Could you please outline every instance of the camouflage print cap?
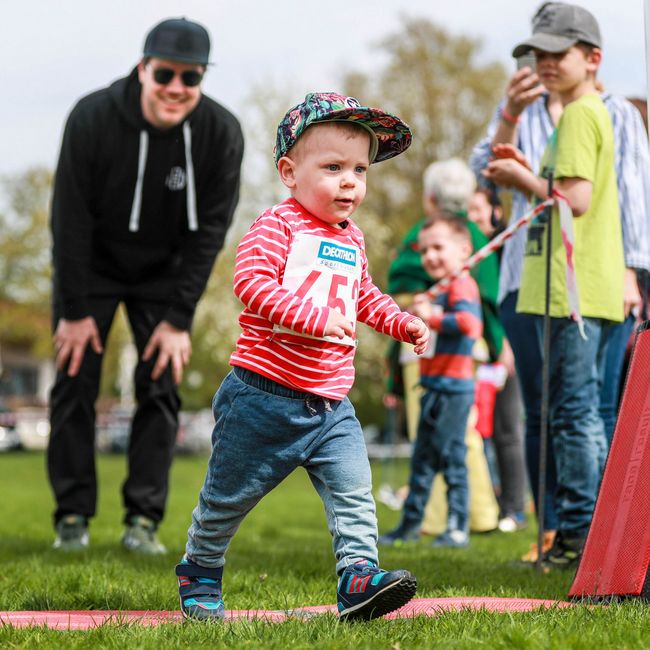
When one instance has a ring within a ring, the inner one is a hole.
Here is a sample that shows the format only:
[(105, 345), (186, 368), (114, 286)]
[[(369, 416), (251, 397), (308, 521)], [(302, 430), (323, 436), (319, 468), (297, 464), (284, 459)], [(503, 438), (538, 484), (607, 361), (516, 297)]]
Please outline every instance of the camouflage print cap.
[(276, 164), (290, 150), (307, 127), (316, 123), (335, 121), (348, 121), (358, 124), (371, 134), (371, 142), (370, 163), (379, 162), (395, 156), (406, 150), (411, 143), (412, 137), (410, 128), (400, 118), (379, 109), (361, 106), (357, 99), (333, 93), (311, 93), (306, 96), (304, 101), (289, 110), (278, 126), (276, 144), (274, 152)]

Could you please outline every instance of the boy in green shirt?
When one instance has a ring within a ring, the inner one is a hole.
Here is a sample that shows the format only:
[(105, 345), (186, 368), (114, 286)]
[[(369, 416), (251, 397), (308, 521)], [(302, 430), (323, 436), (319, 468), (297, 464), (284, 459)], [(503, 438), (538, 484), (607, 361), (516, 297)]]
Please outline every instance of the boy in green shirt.
[[(623, 285), (624, 267), (620, 219), (614, 167), (614, 149), (611, 119), (597, 92), (596, 74), (602, 58), (600, 30), (594, 16), (580, 6), (559, 3), (545, 3), (533, 20), (533, 36), (514, 48), (513, 56), (520, 56), (532, 50), (536, 56), (538, 77), (550, 92), (558, 92), (564, 106), (562, 116), (543, 156), (541, 173), (538, 177), (526, 166), (519, 153), (511, 146), (511, 157), (491, 161), (484, 174), (499, 185), (510, 185), (542, 200), (547, 197), (549, 173), (554, 175), (554, 187), (566, 197), (573, 213), (575, 237), (573, 257), (587, 340), (582, 339), (568, 304), (566, 284), (566, 255), (562, 244), (558, 211), (553, 210), (553, 237), (551, 245), (550, 309), (551, 319), (550, 390), (550, 426), (556, 461), (558, 482), (556, 499), (559, 527), (554, 546), (543, 558), (546, 568), (574, 568), (579, 560), (593, 512), (607, 447), (603, 424), (599, 414), (599, 374), (606, 332), (611, 323), (623, 320)], [(536, 315), (540, 343), (545, 301), (546, 222), (541, 218), (530, 226), (517, 310)], [(504, 119), (517, 119), (505, 114)]]

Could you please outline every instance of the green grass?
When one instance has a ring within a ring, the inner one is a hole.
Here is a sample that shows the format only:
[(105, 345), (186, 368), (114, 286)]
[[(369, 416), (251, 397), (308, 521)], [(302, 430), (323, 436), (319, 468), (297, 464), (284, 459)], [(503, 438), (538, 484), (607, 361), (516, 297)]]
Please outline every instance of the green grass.
[[(140, 558), (125, 553), (118, 544), (122, 532), (120, 490), (126, 466), (123, 457), (99, 456), (100, 502), (96, 519), (91, 524), (91, 549), (78, 555), (62, 555), (50, 550), (52, 500), (45, 476), (45, 459), (41, 453), (0, 454), (0, 492), (2, 503), (0, 526), (0, 610), (91, 609), (134, 609), (167, 610), (178, 607), (173, 567), (183, 550), (187, 526), (204, 476), (206, 458), (177, 458), (174, 463), (168, 512), (159, 534), (171, 553), (164, 558)], [(345, 625), (329, 614), (306, 622), (293, 620), (278, 624), (255, 621), (239, 621), (222, 625), (166, 624), (154, 628), (113, 624), (85, 632), (65, 632), (36, 628), (23, 630), (0, 626), (1, 648), (96, 648), (226, 647), (249, 648), (447, 648), (470, 647), (507, 648), (541, 648), (648, 647), (650, 635), (650, 608), (640, 603), (630, 602), (609, 607), (581, 607), (517, 614), (477, 612), (448, 613), (435, 617)], [(230, 549), (224, 584), (227, 609), (281, 609), (335, 602), (334, 562), (322, 507), (304, 472), (298, 471), (263, 501), (244, 522)], [(452, 551), (430, 550), (425, 539), (415, 546), (381, 551), (382, 567), (407, 568), (418, 576), (418, 597), (483, 596), (565, 599), (572, 578), (568, 575), (538, 575), (511, 562), (525, 551), (535, 536), (532, 530), (510, 535), (499, 534), (474, 535), (469, 549)], [(377, 507), (381, 531), (395, 524), (399, 514)]]

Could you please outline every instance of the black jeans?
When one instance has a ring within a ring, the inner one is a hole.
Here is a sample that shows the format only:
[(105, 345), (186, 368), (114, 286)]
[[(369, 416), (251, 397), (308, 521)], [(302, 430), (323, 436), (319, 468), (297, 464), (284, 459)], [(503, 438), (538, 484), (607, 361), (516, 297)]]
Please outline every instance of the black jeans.
[[(132, 422), (128, 453), (128, 475), (122, 490), (127, 522), (132, 515), (143, 515), (158, 523), (163, 517), (168, 489), (168, 478), (178, 426), (180, 399), (169, 367), (156, 382), (150, 376), (156, 357), (145, 363), (140, 358), (153, 330), (163, 317), (167, 304), (126, 297), (96, 297), (90, 299), (90, 311), (96, 322), (104, 346), (116, 309), (124, 301), (139, 357), (135, 372), (135, 387), (137, 406)], [(95, 462), (95, 402), (98, 397), (102, 358), (88, 346), (78, 375), (70, 378), (65, 371), (58, 371), (50, 399), (50, 414), (51, 430), (47, 458), (48, 473), (57, 504), (54, 516), (55, 523), (67, 514), (77, 514), (89, 518), (95, 514), (97, 492)], [(58, 310), (55, 303), (53, 323), (55, 328), (58, 321)]]

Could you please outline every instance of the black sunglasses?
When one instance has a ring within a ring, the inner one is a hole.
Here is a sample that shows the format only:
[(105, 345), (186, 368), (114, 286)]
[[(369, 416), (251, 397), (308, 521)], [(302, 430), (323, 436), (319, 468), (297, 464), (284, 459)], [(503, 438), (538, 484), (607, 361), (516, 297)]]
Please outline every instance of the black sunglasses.
[[(203, 72), (192, 70), (186, 70), (178, 74), (186, 87), (195, 87), (201, 83), (203, 76)], [(153, 69), (153, 77), (157, 84), (166, 85), (170, 83), (176, 74), (173, 69), (161, 67)]]

